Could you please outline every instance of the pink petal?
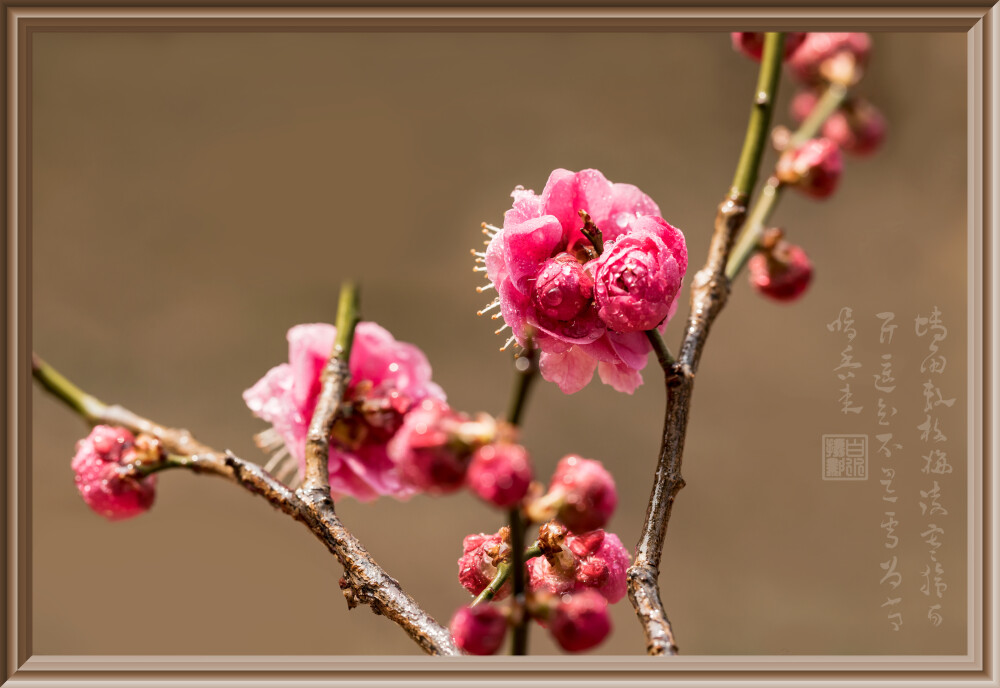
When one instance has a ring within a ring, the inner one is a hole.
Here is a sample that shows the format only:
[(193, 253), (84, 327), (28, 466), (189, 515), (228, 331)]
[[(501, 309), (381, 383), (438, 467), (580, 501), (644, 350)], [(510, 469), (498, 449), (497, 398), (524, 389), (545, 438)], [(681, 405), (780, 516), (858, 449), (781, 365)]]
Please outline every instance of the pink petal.
[(575, 346), (565, 352), (559, 353), (542, 352), (539, 359), (539, 370), (543, 378), (557, 384), (564, 393), (571, 394), (583, 389), (592, 378), (598, 362), (586, 353), (581, 347)]
[(659, 237), (667, 247), (677, 263), (681, 278), (686, 274), (688, 263), (688, 255), (685, 238), (682, 232), (658, 216), (651, 216), (638, 219), (632, 226), (632, 233), (647, 231)]
[[(612, 183), (599, 171), (595, 169), (585, 169), (576, 174), (577, 193), (576, 210), (585, 209), (598, 227), (602, 227), (608, 221), (613, 205), (614, 196)], [(582, 226), (582, 221), (578, 219), (574, 226)]]
[(603, 225), (599, 225), (606, 242), (629, 230), (636, 218), (649, 215), (660, 216), (660, 210), (656, 203), (647, 195), (634, 185), (622, 183), (614, 183), (612, 193), (613, 200), (608, 219)]
[(296, 325), (287, 332), (289, 347), (289, 361), (292, 372), (292, 399), (302, 414), (307, 417), (311, 416), (320, 385), (319, 376), (332, 351), (336, 336), (336, 328), (332, 325), (321, 323)]
[(281, 364), (271, 369), (252, 387), (243, 393), (243, 398), (254, 415), (270, 423), (279, 434), (293, 456), (303, 460), (306, 438), (308, 421), (303, 415), (294, 401), (293, 388), (293, 373), (291, 364)]
[(643, 382), (640, 372), (622, 364), (611, 364), (603, 361), (598, 364), (598, 370), (599, 376), (603, 383), (610, 385), (617, 391), (632, 394)]
[(530, 291), (529, 280), (535, 277), (542, 268), (543, 264), (554, 254), (563, 237), (562, 228), (557, 220), (549, 214), (514, 225), (505, 225), (502, 235), (504, 242), (504, 260), (511, 279), (518, 290), (526, 294)]
[(418, 401), (429, 396), (444, 399), (444, 394), (438, 386), (431, 382), (431, 366), (422, 351), (413, 344), (398, 341), (385, 329), (373, 322), (362, 322), (357, 325), (350, 363), (351, 376), (355, 380), (369, 380), (376, 386), (390, 381), (398, 392)]
[(543, 215), (543, 206), (541, 197), (536, 195), (530, 190), (525, 190), (519, 187), (514, 190), (511, 195), (514, 200), (512, 208), (505, 213), (504, 218), (504, 226), (515, 225)]
[(608, 341), (621, 362), (628, 367), (637, 370), (642, 370), (648, 363), (648, 354), (653, 349), (644, 332), (620, 333), (608, 332)]
[(501, 312), (504, 322), (510, 326), (512, 333), (517, 339), (518, 343), (523, 346), (526, 342), (526, 324), (528, 312), (532, 309), (529, 297), (515, 288), (511, 281), (507, 279), (496, 285), (501, 304)]
[(561, 321), (547, 317), (535, 308), (531, 308), (528, 313), (528, 322), (541, 332), (551, 336), (552, 338), (573, 344), (587, 344), (600, 338), (606, 330), (605, 324), (599, 317), (595, 308), (592, 304), (576, 317), (568, 321)]
[(568, 237), (572, 229), (582, 227), (582, 221), (577, 212), (576, 200), (577, 196), (577, 185), (576, 174), (568, 170), (562, 169), (556, 169), (550, 175), (541, 195), (543, 210), (546, 214), (554, 215), (563, 228), (563, 234)]

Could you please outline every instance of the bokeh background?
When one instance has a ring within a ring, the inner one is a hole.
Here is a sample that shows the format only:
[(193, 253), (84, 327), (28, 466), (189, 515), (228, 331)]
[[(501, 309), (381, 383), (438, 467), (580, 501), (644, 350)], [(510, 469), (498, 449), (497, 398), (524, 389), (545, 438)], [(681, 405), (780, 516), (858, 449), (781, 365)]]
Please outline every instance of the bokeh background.
[[(264, 427), (243, 405), (240, 393), (286, 356), (285, 331), (295, 323), (333, 320), (339, 281), (350, 276), (363, 283), (363, 313), (426, 351), (453, 407), (502, 413), (514, 370), (491, 321), (474, 315), (487, 299), (476, 293), (469, 248), (480, 245), (479, 222), (500, 222), (515, 184), (541, 191), (552, 168), (600, 168), (611, 180), (635, 183), (658, 202), (666, 219), (685, 230), (695, 268), (703, 261), (717, 203), (727, 189), (743, 137), (757, 66), (732, 51), (724, 33), (310, 33), (306, 34), (44, 33), (33, 35), (33, 341), (37, 351), (87, 390), (251, 459), (265, 461), (250, 438)], [(678, 497), (667, 540), (660, 585), (682, 652), (693, 654), (964, 654), (966, 645), (966, 42), (964, 34), (877, 34), (871, 67), (859, 90), (882, 108), (892, 127), (883, 150), (867, 160), (849, 159), (841, 188), (824, 204), (788, 194), (774, 218), (816, 261), (816, 282), (802, 302), (786, 307), (760, 299), (741, 278), (709, 341), (697, 384), (684, 464), (687, 486)], [(362, 607), (349, 612), (337, 586), (340, 568), (307, 530), (225, 482), (182, 472), (162, 474), (155, 509), (131, 521), (110, 524), (89, 511), (75, 492), (69, 461), (84, 424), (38, 389), (33, 400), (33, 650), (39, 654), (413, 654), (418, 650), (400, 630)], [(609, 527), (632, 548), (643, 520), (662, 422), (663, 390), (654, 360), (635, 396), (620, 395), (596, 381), (572, 397), (539, 383), (523, 431), (542, 480), (567, 452), (602, 459), (616, 476), (622, 502)], [(468, 597), (455, 578), (464, 534), (498, 529), (502, 516), (464, 493), (448, 497), (337, 504), (344, 521), (416, 599), (443, 623)], [(942, 626), (930, 626), (920, 573), (928, 559), (918, 501), (932, 481), (921, 473), (922, 361), (929, 343), (914, 336), (914, 318), (936, 307), (944, 314), (948, 367), (938, 382), (957, 403), (938, 414), (956, 472), (940, 478), (944, 506)], [(878, 432), (872, 379), (880, 353), (876, 312), (895, 312), (893, 429), (904, 448), (889, 462), (870, 451), (870, 479), (859, 482), (821, 481), (821, 435)], [(892, 632), (884, 603), (881, 465), (897, 469), (901, 630)], [(856, 311), (859, 416), (841, 415), (836, 368), (845, 339), (825, 329), (845, 305)], [(616, 633), (597, 653), (641, 654), (642, 635), (626, 599), (612, 609)], [(544, 631), (534, 630), (532, 652), (557, 652)], [(776, 117), (783, 123), (793, 86), (785, 80)], [(666, 337), (676, 351), (686, 304)]]

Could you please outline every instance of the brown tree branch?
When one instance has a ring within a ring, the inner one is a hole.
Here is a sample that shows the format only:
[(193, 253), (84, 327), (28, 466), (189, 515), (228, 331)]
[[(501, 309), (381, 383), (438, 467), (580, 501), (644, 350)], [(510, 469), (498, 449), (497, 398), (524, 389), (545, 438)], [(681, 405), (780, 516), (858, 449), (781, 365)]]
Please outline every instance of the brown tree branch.
[(706, 264), (694, 277), (691, 289), (691, 308), (678, 360), (665, 368), (666, 408), (662, 442), (643, 529), (636, 551), (636, 559), (627, 574), (629, 598), (646, 635), (648, 655), (673, 655), (677, 653), (677, 645), (660, 596), (659, 569), (667, 527), (676, 495), (685, 483), (681, 473), (684, 444), (695, 377), (708, 334), (715, 319), (727, 301), (730, 285), (725, 273), (726, 263), (736, 235), (746, 218), (746, 206), (757, 177), (775, 99), (783, 49), (783, 35), (771, 33), (767, 35), (755, 97), (743, 149), (731, 189), (718, 209)]
[[(341, 586), (351, 609), (359, 603), (368, 604), (375, 613), (385, 616), (397, 624), (428, 654), (455, 655), (463, 654), (453, 641), (449, 630), (435, 621), (402, 588), (399, 583), (385, 572), (337, 517), (330, 494), (327, 470), (329, 442), (316, 443), (312, 457), (314, 469), (321, 468), (325, 479), (292, 491), (256, 464), (239, 458), (230, 452), (220, 452), (196, 440), (187, 430), (165, 427), (119, 406), (107, 405), (82, 391), (38, 357), (33, 355), (33, 374), (40, 384), (90, 422), (122, 426), (137, 434), (142, 433), (155, 437), (170, 455), (166, 468), (181, 468), (222, 477), (265, 499), (273, 506), (305, 525), (341, 563), (345, 571)], [(351, 347), (339, 335), (353, 336), (354, 325), (338, 315), (338, 341), (330, 360), (338, 365), (328, 365), (324, 373), (323, 394), (326, 398), (317, 408), (311, 427), (319, 423), (332, 425), (347, 383), (346, 362)], [(356, 292), (348, 298), (351, 318), (356, 312)]]
[(341, 288), (336, 325), (337, 331), (335, 344), (321, 375), (321, 388), (308, 430), (305, 454), (305, 474), (301, 492), (316, 492), (320, 495), (330, 496), (328, 465), (329, 440), (337, 414), (350, 379), (349, 364), (355, 329), (359, 319), (358, 315), (359, 297), (357, 287), (351, 283), (345, 283)]

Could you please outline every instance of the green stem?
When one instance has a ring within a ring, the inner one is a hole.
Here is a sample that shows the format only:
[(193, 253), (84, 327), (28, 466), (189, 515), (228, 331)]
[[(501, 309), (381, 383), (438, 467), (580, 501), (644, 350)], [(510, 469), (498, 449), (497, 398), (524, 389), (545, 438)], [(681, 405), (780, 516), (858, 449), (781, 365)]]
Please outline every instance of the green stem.
[(514, 426), (520, 425), (527, 402), (528, 396), (538, 370), (537, 353), (530, 338), (524, 352), (516, 360), (517, 373), (506, 417), (508, 423)]
[(525, 608), (525, 559), (523, 555), (526, 524), (521, 514), (520, 506), (516, 506), (510, 510), (509, 517), (511, 540), (511, 565), (513, 577), (513, 591), (514, 603), (521, 609), (522, 613), (513, 627), (511, 648), (510, 655), (526, 655), (528, 642), (528, 620)]
[(726, 277), (731, 281), (739, 274), (756, 250), (758, 242), (770, 217), (779, 202), (784, 185), (773, 175), (764, 186), (756, 203), (748, 218), (745, 228), (737, 240), (728, 260), (726, 268)]
[[(775, 176), (771, 176), (763, 188), (731, 253), (726, 268), (726, 276), (731, 281), (739, 274), (756, 250), (758, 242), (781, 197), (784, 186)], [(838, 84), (830, 84), (810, 114), (795, 133), (790, 137), (787, 148), (792, 149), (815, 137), (825, 122), (838, 108), (847, 96), (847, 88)]]
[(350, 281), (342, 283), (340, 291), (336, 323), (337, 332), (333, 354), (348, 364), (356, 326), (360, 319), (359, 313), (360, 307), (360, 298), (358, 286)]
[(98, 424), (107, 405), (96, 398), (84, 392), (43, 360), (38, 355), (32, 353), (32, 373), (35, 379), (48, 391), (84, 418), (88, 422), (92, 424)]
[(766, 33), (761, 66), (759, 72), (755, 99), (747, 129), (742, 151), (733, 180), (731, 194), (735, 197), (749, 197), (756, 184), (759, 167), (767, 139), (767, 133), (776, 97), (784, 51), (784, 33)]
[(790, 139), (787, 148), (794, 149), (817, 135), (825, 122), (840, 106), (846, 98), (848, 90), (845, 86), (838, 84), (829, 84), (811, 112)]
[[(531, 387), (537, 373), (537, 352), (530, 337), (524, 352), (517, 360), (517, 374), (507, 414), (507, 423), (517, 427), (521, 422)], [(509, 567), (513, 572), (513, 602), (524, 610), (525, 575), (523, 553), (526, 524), (520, 512), (520, 505), (509, 511), (509, 524), (511, 537), (512, 551)], [(519, 622), (514, 625), (512, 636), (511, 654), (522, 655), (527, 654), (527, 638), (528, 628), (526, 615), (522, 614)]]
[[(470, 606), (475, 606), (489, 601), (493, 599), (499, 590), (509, 578), (511, 573), (511, 566), (510, 562), (503, 562), (498, 565), (496, 574), (490, 583), (473, 601)], [(523, 553), (523, 561), (542, 555), (537, 541)]]
[(660, 333), (657, 329), (646, 330), (645, 333), (652, 346), (654, 351), (661, 366), (665, 373), (669, 374), (676, 361), (674, 357), (667, 346)]
[(131, 469), (136, 477), (143, 478), (156, 473), (166, 470), (180, 468), (184, 468), (189, 469), (197, 466), (197, 460), (189, 456), (174, 454), (168, 454), (163, 460), (155, 463), (144, 463), (141, 465), (133, 465)]

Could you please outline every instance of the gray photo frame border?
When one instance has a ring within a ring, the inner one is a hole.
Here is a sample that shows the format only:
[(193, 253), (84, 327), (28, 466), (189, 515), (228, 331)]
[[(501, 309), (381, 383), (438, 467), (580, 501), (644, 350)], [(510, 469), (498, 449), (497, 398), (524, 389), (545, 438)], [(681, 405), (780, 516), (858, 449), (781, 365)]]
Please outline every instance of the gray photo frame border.
[[(997, 235), (997, 33), (1000, 17), (991, 2), (959, 7), (894, 3), (884, 7), (687, 7), (663, 3), (626, 7), (575, 4), (545, 7), (487, 6), (338, 6), (329, 4), (295, 8), (231, 6), (186, 7), (177, 1), (145, 7), (138, 1), (93, 8), (79, 3), (58, 7), (28, 0), (17, 4), (3, 3), (6, 69), (3, 78), (5, 209), (4, 389), (3, 438), (7, 456), (0, 477), (5, 519), (2, 548), (3, 606), (2, 678), (11, 685), (125, 685), (192, 686), (324, 684), (396, 685), (406, 683), (546, 684), (619, 683), (653, 684), (668, 680), (676, 686), (734, 686), (752, 683), (878, 686), (908, 684), (998, 686), (997, 532), (998, 512), (997, 449)], [(630, 31), (721, 31), (736, 28), (848, 29), (967, 32), (968, 40), (968, 189), (969, 459), (969, 651), (966, 656), (876, 657), (635, 657), (511, 658), (182, 656), (42, 656), (31, 653), (30, 409), (31, 293), (31, 38), (40, 31)]]

